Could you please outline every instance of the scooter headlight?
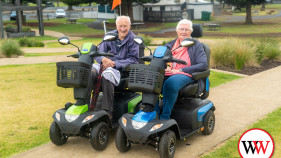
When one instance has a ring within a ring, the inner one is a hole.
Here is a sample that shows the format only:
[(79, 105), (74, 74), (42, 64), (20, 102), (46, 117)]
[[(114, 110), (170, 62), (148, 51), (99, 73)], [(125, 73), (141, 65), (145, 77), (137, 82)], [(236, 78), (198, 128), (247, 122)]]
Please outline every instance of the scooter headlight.
[(90, 115), (86, 117), (82, 122), (83, 123), (84, 123), (90, 120), (94, 117), (94, 115)]
[(60, 121), (60, 115), (57, 111), (55, 114), (56, 119), (59, 121)]
[(73, 115), (65, 114), (65, 119), (69, 122), (71, 122), (75, 120), (80, 116), (78, 115)]
[(132, 125), (135, 129), (139, 129), (143, 127), (148, 123), (146, 122), (139, 122), (132, 120)]
[(126, 118), (122, 117), (122, 122), (125, 127), (126, 127), (127, 122)]
[(162, 127), (163, 124), (155, 124), (150, 130), (150, 132), (158, 129)]

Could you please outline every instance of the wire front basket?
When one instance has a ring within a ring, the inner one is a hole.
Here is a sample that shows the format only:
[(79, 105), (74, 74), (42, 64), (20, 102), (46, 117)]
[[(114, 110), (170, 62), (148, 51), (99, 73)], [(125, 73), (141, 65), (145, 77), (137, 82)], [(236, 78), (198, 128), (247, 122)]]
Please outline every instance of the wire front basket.
[(81, 62), (59, 62), (55, 65), (57, 65), (57, 86), (67, 88), (76, 88), (80, 87), (85, 88), (88, 86), (88, 83), (90, 75), (91, 70), (91, 66), (85, 63)]
[(165, 72), (163, 68), (152, 66), (141, 64), (134, 64), (130, 65), (128, 88), (131, 90), (142, 92), (147, 92), (151, 93), (160, 94), (162, 89), (163, 79), (164, 81), (164, 76)]

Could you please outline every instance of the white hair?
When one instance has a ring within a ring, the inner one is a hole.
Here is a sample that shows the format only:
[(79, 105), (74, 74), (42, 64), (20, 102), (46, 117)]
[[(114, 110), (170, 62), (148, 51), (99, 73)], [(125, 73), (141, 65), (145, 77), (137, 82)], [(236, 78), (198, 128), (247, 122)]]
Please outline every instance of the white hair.
[(128, 20), (130, 25), (131, 25), (131, 21), (129, 16), (118, 16), (116, 19), (116, 26), (118, 22), (118, 21), (125, 18), (126, 19)]
[(192, 28), (193, 25), (191, 21), (186, 19), (182, 19), (182, 20), (178, 22), (178, 24), (176, 28), (178, 30), (180, 25), (183, 24), (188, 24), (189, 25), (189, 29), (190, 29), (192, 33), (193, 31), (193, 26)]

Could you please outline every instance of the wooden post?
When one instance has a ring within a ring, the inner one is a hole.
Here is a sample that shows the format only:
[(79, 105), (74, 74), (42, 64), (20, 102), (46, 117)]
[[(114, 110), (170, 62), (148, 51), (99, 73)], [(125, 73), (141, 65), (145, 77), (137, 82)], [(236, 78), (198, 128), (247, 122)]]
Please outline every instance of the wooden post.
[(43, 18), (43, 14), (42, 1), (41, 0), (37, 0), (37, 8), (38, 6), (37, 12), (39, 27), (39, 34), (42, 36), (44, 36), (44, 31)]
[[(17, 20), (16, 18), (17, 22), (17, 28), (18, 32), (22, 32), (22, 26), (23, 18), (22, 20), (23, 15), (22, 17), (22, 11), (20, 10), (15, 11), (17, 12)], [(16, 0), (16, 6), (20, 6), (20, 0)]]
[(3, 24), (2, 11), (2, 7), (1, 0), (0, 1), (0, 22), (1, 34), (1, 38), (4, 39), (4, 35)]

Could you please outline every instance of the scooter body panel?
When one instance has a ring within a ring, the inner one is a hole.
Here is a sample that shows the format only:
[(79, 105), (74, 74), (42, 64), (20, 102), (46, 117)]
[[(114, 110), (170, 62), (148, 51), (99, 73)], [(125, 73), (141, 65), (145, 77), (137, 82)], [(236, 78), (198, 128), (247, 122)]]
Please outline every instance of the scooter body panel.
[[(120, 117), (124, 114), (128, 112), (128, 103), (140, 95), (139, 93), (135, 93), (129, 92), (127, 93), (119, 93), (115, 95), (113, 117), (111, 121), (110, 118), (108, 114), (105, 110), (98, 110), (102, 103), (103, 96), (102, 92), (99, 96), (98, 100), (96, 104), (97, 110), (84, 112), (85, 113), (80, 114), (77, 119), (71, 122), (69, 122), (65, 119), (66, 109), (60, 109), (56, 111), (53, 115), (53, 118), (61, 129), (62, 133), (73, 135), (79, 135), (79, 134), (84, 126), (87, 125), (91, 126), (92, 125), (96, 122), (101, 120), (104, 121), (109, 124), (109, 128), (114, 128), (118, 126), (111, 126), (114, 124), (118, 125), (117, 122)], [(94, 115), (94, 117), (90, 120), (86, 122), (82, 123), (85, 118), (90, 115)], [(56, 113), (60, 113), (60, 122), (56, 117)]]
[[(134, 115), (130, 114), (124, 114), (119, 120), (119, 124), (122, 128), (124, 131), (127, 137), (127, 139), (135, 143), (139, 143), (144, 144), (148, 141), (149, 141), (149, 137), (152, 136), (157, 133), (168, 129), (169, 128), (176, 125), (176, 121), (174, 119), (166, 120), (155, 119), (148, 122), (143, 127), (139, 129), (135, 129), (132, 124), (133, 124), (133, 119)], [(163, 124), (160, 128), (152, 131), (152, 127), (157, 124)], [(122, 117), (124, 117), (127, 121), (126, 126), (122, 123)]]
[(205, 115), (210, 109), (215, 110), (215, 108), (213, 104), (210, 100), (192, 99), (187, 99), (183, 100), (179, 101), (181, 102), (177, 102), (174, 106), (171, 116), (172, 119), (175, 119), (180, 129), (180, 138), (183, 139), (190, 136), (198, 131), (203, 125), (204, 117)]
[[(52, 116), (55, 121), (61, 130), (61, 132), (70, 135), (79, 135), (81, 131), (81, 128), (86, 125), (89, 125), (99, 120), (103, 117), (107, 118), (109, 121), (109, 116), (106, 111), (102, 110), (98, 111), (88, 111), (84, 113), (79, 115), (78, 118), (71, 122), (67, 121), (66, 118), (66, 109), (63, 108), (56, 111)], [(82, 121), (87, 117), (92, 115), (94, 115), (93, 118), (85, 122)], [(60, 115), (60, 119), (59, 119), (56, 117), (57, 113)]]

